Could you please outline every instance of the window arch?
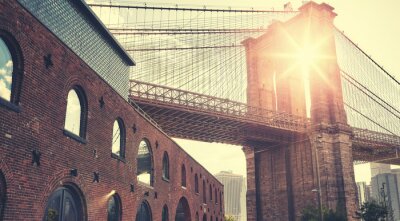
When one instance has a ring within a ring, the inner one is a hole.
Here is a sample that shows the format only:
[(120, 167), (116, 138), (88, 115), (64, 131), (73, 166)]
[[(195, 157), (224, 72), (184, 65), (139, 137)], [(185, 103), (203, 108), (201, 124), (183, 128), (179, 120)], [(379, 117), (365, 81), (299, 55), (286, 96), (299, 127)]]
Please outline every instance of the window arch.
[(19, 101), (19, 96), (22, 82), (23, 64), (22, 54), (20, 48), (15, 40), (12, 35), (7, 32), (0, 30), (0, 104), (5, 106), (15, 111), (19, 111), (18, 105)]
[(184, 187), (186, 187), (186, 171), (184, 163), (181, 168), (181, 185)]
[(121, 220), (122, 210), (122, 206), (120, 198), (117, 194), (115, 194), (111, 196), (108, 202), (107, 213), (108, 211), (108, 216), (107, 221), (119, 221)]
[(204, 179), (203, 182), (203, 203), (206, 203), (206, 184)]
[(149, 141), (147, 139), (143, 139), (140, 143), (139, 145), (137, 159), (137, 178), (140, 182), (153, 186), (153, 162), (151, 148)]
[(162, 210), (162, 221), (168, 221), (169, 220), (169, 216), (167, 204), (166, 206), (165, 204)]
[(143, 201), (140, 205), (137, 211), (136, 218), (135, 220), (138, 221), (152, 221), (152, 218), (151, 209), (147, 201)]
[(117, 118), (114, 122), (113, 126), (112, 139), (112, 154), (120, 158), (125, 158), (125, 139), (126, 141), (125, 127), (122, 119), (121, 118)]
[(4, 208), (5, 208), (6, 198), (6, 183), (5, 178), (0, 170), (0, 220), (2, 220)]
[(86, 135), (87, 110), (87, 103), (85, 94), (83, 90), (80, 86), (75, 86), (68, 92), (65, 122), (64, 128), (66, 132), (67, 130), (68, 135), (73, 135), (85, 139)]
[(195, 192), (198, 193), (199, 193), (199, 189), (198, 176), (199, 175), (195, 174)]
[(212, 201), (212, 193), (213, 195), (212, 186), (210, 182), (209, 187), (209, 197), (210, 199), (208, 200)]
[(168, 153), (166, 152), (164, 152), (163, 159), (162, 177), (163, 178), (166, 180), (169, 180), (170, 179), (169, 168), (169, 160)]
[(53, 192), (50, 196), (48, 200), (43, 220), (44, 221), (50, 220), (55, 221), (67, 221), (71, 220), (78, 221), (84, 221), (84, 215), (83, 206), (81, 200), (79, 196), (72, 188), (66, 187), (60, 187)]
[(190, 209), (189, 204), (186, 198), (184, 197), (182, 197), (179, 201), (178, 205), (176, 210), (175, 221), (190, 221), (191, 219)]

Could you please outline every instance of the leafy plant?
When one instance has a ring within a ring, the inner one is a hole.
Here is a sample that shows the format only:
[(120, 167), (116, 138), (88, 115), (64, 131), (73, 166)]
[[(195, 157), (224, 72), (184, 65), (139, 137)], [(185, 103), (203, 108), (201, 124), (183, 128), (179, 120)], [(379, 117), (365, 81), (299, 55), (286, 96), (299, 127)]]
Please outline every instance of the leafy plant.
[(227, 221), (236, 221), (234, 217), (230, 215), (228, 217), (226, 214), (224, 220)]
[(389, 211), (388, 209), (383, 203), (379, 203), (374, 200), (368, 202), (366, 202), (361, 206), (360, 211), (357, 212), (357, 215), (365, 221), (376, 221), (383, 220), (388, 217), (389, 213)]
[[(317, 207), (311, 206), (307, 206), (307, 207), (303, 209), (301, 219), (301, 221), (320, 221), (319, 213), (319, 209)], [(326, 221), (345, 221), (347, 220), (345, 216), (337, 211), (329, 210), (326, 208), (322, 208), (323, 220)]]

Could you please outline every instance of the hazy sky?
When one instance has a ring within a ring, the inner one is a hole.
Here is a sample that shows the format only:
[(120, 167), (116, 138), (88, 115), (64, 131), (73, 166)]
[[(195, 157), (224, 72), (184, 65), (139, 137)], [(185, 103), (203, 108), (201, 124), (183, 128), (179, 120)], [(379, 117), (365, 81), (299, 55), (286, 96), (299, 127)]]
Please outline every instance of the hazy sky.
[[(400, 79), (400, 42), (400, 12), (400, 0), (386, 0), (382, 1), (372, 0), (343, 0), (339, 1), (323, 1), (335, 7), (335, 11), (338, 15), (335, 20), (335, 25), (347, 35), (367, 53), (388, 71), (393, 75)], [(241, 147), (212, 143), (204, 143), (182, 140), (177, 140), (180, 145), (211, 172), (215, 173), (221, 170), (231, 170), (235, 173), (246, 175), (245, 159)], [(209, 5), (253, 7), (272, 8), (280, 10), (287, 1), (275, 0), (239, 0), (227, 1), (223, 0), (215, 1), (210, 0), (204, 1), (199, 1), (185, 0), (183, 1), (175, 1), (172, 3), (181, 4)], [(370, 181), (370, 172), (368, 164), (355, 166), (356, 181)], [(296, 10), (301, 4), (301, 1), (290, 1)], [(160, 2), (171, 3), (171, 1), (158, 1), (154, 0), (148, 2)]]

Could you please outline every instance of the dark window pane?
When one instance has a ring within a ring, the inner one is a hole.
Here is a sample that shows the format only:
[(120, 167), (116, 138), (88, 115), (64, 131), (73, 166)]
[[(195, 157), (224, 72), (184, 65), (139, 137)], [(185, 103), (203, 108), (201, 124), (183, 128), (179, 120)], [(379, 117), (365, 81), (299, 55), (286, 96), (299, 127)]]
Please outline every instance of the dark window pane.
[(78, 221), (77, 212), (74, 202), (71, 198), (67, 197), (66, 197), (63, 205), (64, 209), (63, 217), (63, 221)]
[(47, 205), (43, 220), (46, 221), (78, 221), (83, 220), (81, 216), (82, 212), (77, 209), (81, 209), (79, 202), (69, 189), (65, 188), (60, 188), (54, 192), (50, 197)]
[(168, 218), (169, 214), (168, 213), (168, 209), (166, 205), (163, 207), (162, 214), (162, 221), (168, 221), (169, 219)]
[(143, 202), (140, 206), (137, 213), (136, 217), (136, 221), (152, 221), (151, 217), (150, 210), (148, 207), (147, 203)]
[(47, 207), (45, 212), (45, 216), (44, 221), (59, 221), (61, 217), (60, 210), (61, 212), (62, 194), (62, 190), (60, 190), (53, 193), (48, 202)]
[(108, 202), (108, 221), (119, 221), (120, 219), (120, 215), (121, 211), (120, 210), (120, 205), (119, 200), (115, 195), (113, 196), (112, 196)]
[(168, 155), (165, 151), (163, 158), (163, 178), (167, 179), (168, 181), (170, 177), (169, 176), (169, 160)]

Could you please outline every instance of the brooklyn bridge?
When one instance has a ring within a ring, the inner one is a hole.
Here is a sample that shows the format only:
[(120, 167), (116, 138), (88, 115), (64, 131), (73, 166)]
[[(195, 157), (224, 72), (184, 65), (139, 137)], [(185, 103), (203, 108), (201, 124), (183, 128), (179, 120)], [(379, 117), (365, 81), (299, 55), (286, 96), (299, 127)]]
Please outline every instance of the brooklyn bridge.
[[(356, 194), (353, 163), (374, 162), (400, 165), (400, 118), (399, 81), (376, 62), (333, 24), (336, 15), (333, 8), (326, 4), (307, 3), (297, 10), (248, 10), (212, 8), (208, 7), (191, 8), (176, 6), (164, 7), (123, 3), (113, 3), (89, 4), (91, 8), (102, 20), (108, 29), (136, 61), (136, 66), (130, 71), (129, 102), (145, 115), (158, 127), (170, 136), (201, 141), (231, 144), (243, 146), (247, 163), (247, 191), (248, 220), (275, 220), (278, 216), (282, 220), (293, 220), (305, 204), (316, 201), (319, 196), (325, 207), (345, 211), (349, 220), (354, 220), (356, 209)], [(318, 194), (313, 193), (314, 188), (318, 190)]]

